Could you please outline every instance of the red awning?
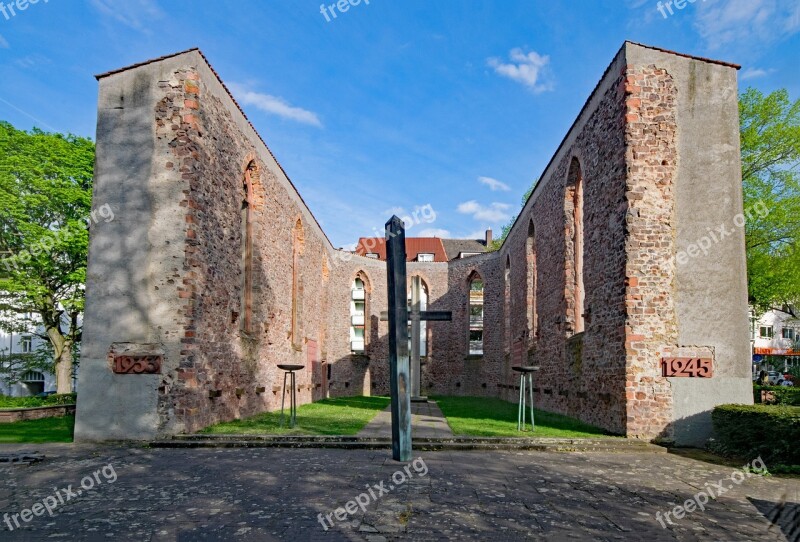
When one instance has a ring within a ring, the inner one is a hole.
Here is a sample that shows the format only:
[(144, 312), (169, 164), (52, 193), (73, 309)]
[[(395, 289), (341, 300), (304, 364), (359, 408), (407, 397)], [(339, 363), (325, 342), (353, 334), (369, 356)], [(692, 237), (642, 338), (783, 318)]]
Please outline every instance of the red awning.
[(761, 355), (786, 356), (800, 356), (800, 350), (784, 349), (779, 348), (763, 347), (754, 347), (754, 354)]

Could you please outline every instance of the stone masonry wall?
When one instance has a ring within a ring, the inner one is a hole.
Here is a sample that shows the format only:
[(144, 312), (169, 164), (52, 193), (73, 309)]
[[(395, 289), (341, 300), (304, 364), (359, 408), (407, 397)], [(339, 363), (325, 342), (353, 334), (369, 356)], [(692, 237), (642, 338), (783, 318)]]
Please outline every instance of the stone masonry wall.
[[(512, 341), (522, 341), (531, 362), (542, 368), (534, 375), (537, 406), (566, 414), (619, 433), (624, 433), (626, 428), (624, 327), (626, 319), (625, 298), (625, 221), (627, 205), (625, 199), (624, 81), (619, 58), (609, 69), (595, 104), (585, 115), (539, 183), (531, 199), (520, 215), (501, 252), (501, 257), (509, 257), (512, 287)], [(583, 177), (585, 328), (584, 333), (574, 334), (574, 237), (572, 193), (578, 166)], [(526, 306), (529, 284), (526, 251), (531, 223), (533, 227), (537, 257), (535, 305), (538, 332), (534, 336)], [(515, 401), (516, 389), (505, 388), (503, 396)]]
[[(375, 395), (388, 395), (388, 322), (380, 322), (380, 312), (387, 310), (386, 285), (386, 269), (384, 263), (368, 258), (346, 254), (340, 254), (335, 259), (329, 291), (330, 300), (329, 331), (325, 359), (330, 375), (328, 382), (328, 393), (332, 396)], [(352, 354), (350, 342), (351, 315), (350, 310), (352, 285), (357, 276), (361, 277), (366, 287), (365, 350), (364, 354)]]
[[(259, 156), (257, 146), (235, 124), (228, 107), (209, 88), (195, 68), (175, 71), (172, 81), (161, 83), (164, 95), (157, 108), (155, 121), (159, 139), (172, 150), (173, 160), (166, 163), (166, 169), (190, 183), (181, 206), (185, 211), (185, 260), (176, 263), (166, 287), (174, 289), (174, 302), (181, 307), (182, 316), (175, 324), (183, 345), (179, 360), (167, 360), (160, 389), (159, 412), (163, 432), (192, 431), (220, 421), (252, 415), (264, 410), (280, 408), (283, 372), (276, 367), (281, 363), (294, 363), (308, 366), (297, 375), (300, 404), (319, 398), (317, 389), (321, 387), (320, 359), (307, 359), (324, 349), (324, 319), (318, 305), (327, 295), (323, 273), (326, 240), (314, 235), (301, 210)], [(245, 168), (253, 162), (255, 168), (251, 175), (253, 187), (253, 327), (249, 332), (243, 329), (243, 214)], [(292, 314), (293, 273), (297, 273), (298, 337), (293, 337)], [(298, 220), (303, 224), (302, 241), (299, 245), (298, 269), (293, 270), (295, 227)]]
[(669, 427), (672, 421), (672, 393), (668, 380), (661, 375), (661, 359), (673, 345), (677, 345), (677, 321), (675, 311), (675, 211), (674, 180), (678, 156), (676, 142), (677, 133), (676, 112), (677, 89), (669, 72), (654, 65), (642, 66), (627, 65), (624, 76), (626, 123), (625, 127), (627, 174), (626, 184), (627, 216), (626, 265), (625, 269), (627, 321), (625, 328), (625, 344), (627, 363), (625, 378), (627, 414), (627, 436), (644, 438), (671, 438)]

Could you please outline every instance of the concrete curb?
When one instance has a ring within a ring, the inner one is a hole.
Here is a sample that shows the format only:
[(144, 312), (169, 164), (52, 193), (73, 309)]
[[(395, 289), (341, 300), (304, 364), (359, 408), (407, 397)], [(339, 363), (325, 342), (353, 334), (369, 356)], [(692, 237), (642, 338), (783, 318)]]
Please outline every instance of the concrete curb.
[[(459, 450), (523, 450), (573, 452), (641, 453), (668, 453), (666, 448), (645, 442), (625, 439), (583, 439), (453, 437), (449, 438), (414, 438), (414, 449), (424, 451)], [(180, 435), (167, 440), (150, 441), (149, 446), (156, 448), (297, 448), (368, 449), (391, 449), (390, 439), (349, 436), (302, 436), (262, 435)]]

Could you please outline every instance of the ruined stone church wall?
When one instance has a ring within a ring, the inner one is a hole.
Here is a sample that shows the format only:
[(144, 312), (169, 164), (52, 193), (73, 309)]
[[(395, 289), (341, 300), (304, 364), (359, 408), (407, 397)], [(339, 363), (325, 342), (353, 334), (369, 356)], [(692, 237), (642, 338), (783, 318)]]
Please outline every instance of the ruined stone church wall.
[[(544, 172), (499, 251), (443, 263), (408, 263), (408, 276), (420, 275), (429, 291), (429, 310), (451, 310), (453, 321), (428, 323), (428, 356), (422, 364), (423, 393), (518, 398), (518, 376), (510, 367), (528, 362), (541, 366), (534, 383), (537, 407), (570, 415), (617, 433), (639, 438), (673, 438), (680, 443), (698, 443), (710, 433), (710, 411), (717, 403), (750, 401), (744, 233), (736, 221), (742, 210), (735, 67), (626, 43), (611, 63)], [(200, 53), (192, 51), (100, 77), (94, 205), (111, 205), (116, 220), (91, 231), (76, 437), (80, 439), (143, 438), (195, 430), (216, 422), (281, 408), (282, 363), (305, 365), (298, 378), (300, 404), (336, 395), (389, 394), (388, 326), (379, 316), (386, 308), (386, 263), (334, 250), (284, 172)], [(578, 177), (582, 179), (584, 331), (576, 316), (574, 201)], [(367, 286), (366, 348), (363, 354), (353, 354), (350, 343), (352, 285), (359, 276)], [(483, 354), (469, 354), (469, 280), (478, 275), (484, 282)], [(662, 377), (662, 357), (709, 357), (715, 366), (713, 379)], [(252, 325), (246, 330), (243, 207), (246, 177), (251, 180), (252, 282)], [(157, 374), (117, 374), (112, 370), (119, 356), (162, 360)], [(731, 232), (724, 236), (710, 237), (721, 225)]]
[[(542, 366), (536, 387), (539, 405), (631, 437), (700, 443), (711, 434), (710, 413), (716, 403), (750, 402), (743, 230), (732, 226), (742, 210), (735, 67), (626, 43), (606, 72), (540, 180), (498, 256), (509, 261), (512, 298), (510, 340), (528, 346), (531, 362)], [(579, 164), (584, 186), (584, 246), (585, 332), (575, 334), (573, 185), (572, 164)], [(661, 359), (671, 357), (712, 358), (715, 373), (712, 378), (662, 377)], [(526, 248), (532, 222), (537, 255), (536, 326), (531, 325)], [(722, 223), (735, 230), (705, 251), (698, 250), (698, 244)], [(505, 396), (514, 401), (514, 389)], [(721, 313), (729, 317), (719, 324)]]
[[(328, 324), (324, 311), (333, 248), (275, 160), (199, 52), (192, 52), (101, 78), (96, 201), (109, 201), (120, 217), (117, 235), (134, 248), (133, 258), (118, 253), (111, 230), (92, 239), (84, 364), (78, 427), (79, 438), (148, 437), (158, 434), (197, 430), (210, 424), (280, 407), (282, 375), (276, 364), (295, 363), (308, 366), (298, 374), (299, 403), (321, 398), (321, 356)], [(253, 313), (251, 329), (243, 329), (243, 211), (245, 170), (252, 163)], [(159, 375), (113, 374), (110, 348), (119, 342), (134, 350), (156, 350), (163, 358)]]
[[(330, 378), (327, 383), (329, 396), (388, 395), (388, 323), (380, 320), (380, 313), (387, 310), (386, 283), (387, 279), (385, 263), (377, 260), (341, 252), (335, 262), (329, 288), (330, 304), (328, 334), (325, 353), (325, 359)], [(351, 348), (350, 337), (352, 321), (351, 314), (352, 288), (357, 276), (364, 281), (366, 290), (365, 339), (365, 352), (355, 354)]]
[[(610, 66), (541, 178), (499, 253), (501, 260), (509, 262), (511, 287), (511, 327), (505, 350), (510, 352), (506, 364), (534, 363), (542, 368), (534, 376), (537, 407), (566, 414), (619, 433), (625, 433), (625, 320), (626, 205), (623, 79), (624, 56), (620, 53)], [(572, 192), (575, 180), (569, 174), (577, 163), (583, 176), (583, 230), (584, 250), (585, 332), (575, 332), (574, 224)], [(536, 258), (535, 293), (531, 293), (529, 234), (532, 227)], [(516, 389), (505, 389), (504, 398), (515, 400)], [(535, 300), (535, 314), (528, 303), (529, 295)]]
[[(170, 93), (163, 99), (167, 119), (181, 118), (187, 134), (185, 145), (173, 139), (176, 167), (191, 184), (182, 205), (186, 210), (187, 229), (186, 252), (179, 295), (186, 312), (181, 363), (168, 390), (161, 394), (161, 418), (168, 423), (174, 418), (183, 429), (194, 430), (218, 421), (247, 416), (280, 406), (283, 372), (277, 364), (306, 365), (306, 369), (297, 373), (300, 403), (311, 402), (319, 379), (319, 352), (325, 337), (321, 303), (328, 295), (324, 267), (329, 265), (329, 244), (277, 164), (207, 66), (199, 61), (196, 67), (176, 76), (182, 83), (182, 92)], [(246, 329), (244, 300), (242, 203), (247, 194), (243, 185), (248, 164), (253, 193), (251, 202), (253, 245), (252, 324)], [(169, 139), (168, 119), (163, 125)]]
[[(648, 438), (660, 435), (686, 445), (702, 445), (712, 432), (711, 412), (718, 403), (752, 403), (743, 211), (752, 212), (743, 208), (739, 138), (737, 67), (691, 58), (629, 43), (626, 47), (628, 123), (629, 201), (635, 218), (630, 236), (640, 242), (630, 250), (626, 275), (638, 279), (638, 290), (631, 287), (628, 294), (639, 296), (638, 311), (630, 310), (628, 324), (633, 334), (640, 336), (628, 346), (628, 374), (638, 378), (628, 378), (628, 435)], [(712, 378), (661, 377), (661, 357), (709, 358), (713, 363)], [(670, 416), (657, 416), (666, 395), (670, 397)], [(643, 218), (650, 216), (665, 224), (659, 231)], [(652, 196), (661, 193), (669, 208)]]

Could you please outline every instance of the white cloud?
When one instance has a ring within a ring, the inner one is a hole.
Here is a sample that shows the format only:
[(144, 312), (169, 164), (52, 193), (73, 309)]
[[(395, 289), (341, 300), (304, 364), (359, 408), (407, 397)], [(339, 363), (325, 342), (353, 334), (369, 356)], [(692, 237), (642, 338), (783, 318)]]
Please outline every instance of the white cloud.
[(479, 182), (489, 187), (493, 191), (509, 191), (510, 187), (506, 184), (494, 178), (481, 176), (478, 179)]
[(154, 0), (90, 0), (91, 5), (103, 15), (135, 30), (149, 33), (154, 21), (163, 17), (163, 12)]
[(496, 73), (523, 84), (536, 93), (552, 90), (554, 86), (547, 79), (547, 69), (550, 59), (548, 55), (541, 55), (534, 51), (526, 53), (520, 48), (511, 49), (510, 56), (511, 63), (505, 63), (499, 58), (488, 58), (488, 65), (494, 69)]
[(7, 40), (1, 35), (0, 36), (0, 49), (6, 49), (10, 48), (10, 46)]
[(28, 55), (15, 59), (14, 63), (23, 69), (27, 69), (50, 64), (52, 63), (52, 60), (45, 56), (35, 53)]
[(429, 237), (450, 238), (452, 233), (445, 229), (429, 228), (420, 231), (417, 236), (422, 237)]
[(303, 108), (297, 107), (290, 104), (282, 98), (266, 94), (255, 92), (235, 83), (227, 85), (238, 101), (243, 105), (251, 105), (264, 112), (282, 117), (294, 121), (319, 127), (322, 127), (322, 123), (316, 114)]
[(483, 205), (474, 200), (471, 200), (458, 205), (457, 209), (459, 213), (470, 215), (476, 220), (491, 223), (496, 223), (508, 220), (512, 216), (509, 210), (513, 207), (509, 204), (494, 202), (486, 206)]
[(741, 80), (745, 80), (757, 78), (765, 76), (772, 72), (772, 70), (768, 70), (757, 68), (747, 68), (741, 73), (740, 78)]
[(698, 3), (699, 14), (695, 25), (700, 34), (707, 42), (709, 48), (713, 50), (730, 43), (746, 44), (750, 48), (775, 42), (794, 34), (800, 30), (800, 3), (795, 0), (722, 0), (714, 2)]

